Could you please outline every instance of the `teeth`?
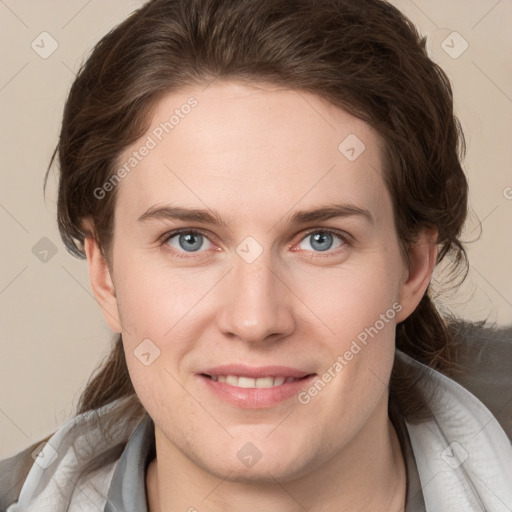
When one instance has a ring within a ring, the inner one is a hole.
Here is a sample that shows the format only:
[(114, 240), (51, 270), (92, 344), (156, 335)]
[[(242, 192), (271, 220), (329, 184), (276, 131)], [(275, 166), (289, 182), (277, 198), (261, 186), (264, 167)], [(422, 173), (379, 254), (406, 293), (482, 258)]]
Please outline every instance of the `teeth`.
[[(271, 377), (265, 377), (261, 378), (255, 379), (255, 387), (258, 388), (270, 388), (274, 386), (273, 378)], [(240, 386), (240, 382), (241, 378), (239, 381)]]
[[(257, 387), (256, 385), (256, 381), (254, 378), (242, 377), (238, 377), (238, 383), (232, 384), (231, 382), (227, 381), (229, 384), (233, 385), (237, 385), (238, 387), (245, 388), (253, 388)], [(237, 378), (235, 377), (232, 377), (234, 383)], [(260, 380), (259, 378), (258, 381)]]
[(235, 386), (239, 385), (238, 384), (238, 377), (229, 375), (225, 377), (227, 378), (226, 379), (225, 382), (230, 385)]
[(243, 376), (225, 375), (219, 375), (217, 376), (212, 376), (212, 379), (219, 382), (242, 388), (269, 388), (284, 385), (282, 384), (295, 381), (299, 379), (292, 377), (274, 377), (270, 376), (258, 378), (252, 378)]

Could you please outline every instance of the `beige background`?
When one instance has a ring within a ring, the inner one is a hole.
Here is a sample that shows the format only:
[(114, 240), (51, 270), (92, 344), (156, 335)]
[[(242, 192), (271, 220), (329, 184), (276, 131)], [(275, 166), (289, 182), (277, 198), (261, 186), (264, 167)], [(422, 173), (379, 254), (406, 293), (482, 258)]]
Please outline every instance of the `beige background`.
[[(111, 334), (92, 295), (85, 262), (74, 258), (65, 251), (56, 227), (56, 172), (51, 172), (46, 202), (42, 193), (43, 176), (57, 139), (64, 101), (79, 64), (100, 37), (143, 3), (135, 0), (0, 0), (0, 35), (2, 58), (0, 73), (1, 142), (0, 215), (2, 264), (0, 268), (0, 313), (2, 332), (0, 359), (0, 459), (11, 455), (55, 430), (71, 417), (81, 391), (96, 365), (109, 352)], [(509, 56), (512, 52), (512, 37), (509, 27), (512, 11), (512, 0), (392, 0), (394, 4), (406, 14), (429, 39), (431, 56), (445, 69), (453, 83), (457, 111), (466, 133), (468, 150), (465, 166), (470, 183), (472, 215), (466, 227), (465, 239), (476, 239), (482, 227), (482, 237), (468, 247), (472, 270), (463, 287), (439, 298), (443, 306), (468, 319), (488, 319), (499, 324), (510, 324), (512, 320), (512, 140), (512, 73)], [(48, 32), (59, 47), (44, 60), (31, 46), (33, 41), (38, 52), (50, 51), (52, 42), (43, 32)], [(48, 247), (49, 241), (39, 242), (44, 237), (50, 240), (57, 253), (48, 252), (43, 263), (41, 250)], [(465, 44), (469, 47), (458, 57)]]

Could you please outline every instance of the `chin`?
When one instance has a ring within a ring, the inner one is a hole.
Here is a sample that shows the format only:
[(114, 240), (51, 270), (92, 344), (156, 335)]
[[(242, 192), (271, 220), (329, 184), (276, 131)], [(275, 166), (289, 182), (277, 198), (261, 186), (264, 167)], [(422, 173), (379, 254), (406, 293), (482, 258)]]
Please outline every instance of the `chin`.
[[(305, 460), (303, 455), (286, 454), (277, 448), (263, 448), (260, 452), (253, 444), (248, 442), (235, 450), (229, 459), (219, 457), (202, 464), (203, 468), (219, 478), (234, 482), (245, 483), (271, 483), (292, 481), (306, 474), (313, 469), (314, 464)], [(269, 454), (265, 455), (267, 449)]]
[(270, 484), (275, 485), (276, 481), (282, 483), (294, 480), (307, 472), (306, 470), (298, 471), (291, 468), (283, 468), (281, 464), (272, 465), (272, 463), (258, 467), (247, 468), (233, 467), (226, 467), (216, 475), (223, 479), (231, 482), (253, 484)]

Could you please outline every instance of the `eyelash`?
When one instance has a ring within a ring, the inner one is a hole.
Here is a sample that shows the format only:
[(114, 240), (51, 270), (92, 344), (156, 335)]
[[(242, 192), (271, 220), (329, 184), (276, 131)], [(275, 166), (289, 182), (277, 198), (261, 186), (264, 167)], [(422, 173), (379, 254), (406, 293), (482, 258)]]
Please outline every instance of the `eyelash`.
[[(203, 236), (213, 243), (207, 235), (200, 230), (184, 228), (165, 233), (160, 239), (160, 245), (175, 256), (184, 259), (193, 258), (196, 256), (184, 256), (182, 251), (177, 251), (169, 246), (166, 242), (175, 236), (183, 233), (196, 235), (199, 234)], [(329, 229), (312, 228), (311, 230), (308, 230), (300, 240), (299, 243), (312, 234), (318, 233), (334, 235), (343, 241), (343, 245), (334, 251), (326, 251), (328, 254), (323, 255), (318, 251), (318, 257), (332, 257), (336, 255), (345, 248), (345, 246), (350, 245), (349, 240), (349, 234), (337, 230)]]

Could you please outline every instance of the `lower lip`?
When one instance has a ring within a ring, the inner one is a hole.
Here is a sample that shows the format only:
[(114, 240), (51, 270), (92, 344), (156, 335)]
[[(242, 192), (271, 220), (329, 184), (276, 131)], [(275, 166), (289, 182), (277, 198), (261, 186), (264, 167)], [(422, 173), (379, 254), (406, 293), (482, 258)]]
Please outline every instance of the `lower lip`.
[(216, 381), (203, 375), (198, 375), (200, 379), (208, 389), (217, 396), (238, 407), (252, 409), (273, 407), (294, 396), (297, 396), (301, 390), (309, 385), (316, 375), (310, 375), (299, 380), (268, 388), (243, 388)]

